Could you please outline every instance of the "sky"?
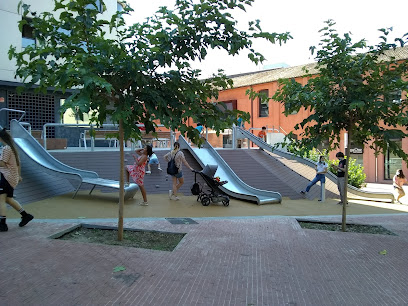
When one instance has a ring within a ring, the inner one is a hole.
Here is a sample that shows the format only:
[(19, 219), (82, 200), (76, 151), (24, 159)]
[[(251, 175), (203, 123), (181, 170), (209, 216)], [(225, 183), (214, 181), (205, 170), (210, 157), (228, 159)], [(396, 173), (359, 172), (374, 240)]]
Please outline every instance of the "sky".
[[(340, 1), (316, 0), (303, 1), (299, 0), (284, 1), (268, 0), (255, 0), (252, 7), (248, 7), (246, 13), (238, 9), (232, 13), (240, 29), (246, 29), (249, 20), (260, 19), (262, 30), (270, 32), (290, 32), (294, 38), (281, 46), (277, 44), (273, 45), (261, 40), (254, 44), (254, 48), (265, 56), (267, 60), (262, 64), (257, 66), (248, 59), (246, 54), (235, 56), (228, 56), (225, 52), (219, 51), (210, 52), (204, 62), (192, 64), (194, 68), (201, 69), (203, 77), (207, 77), (221, 69), (228, 75), (257, 71), (276, 65), (285, 64), (289, 66), (303, 65), (315, 61), (309, 50), (309, 46), (317, 46), (320, 40), (318, 30), (325, 26), (324, 21), (331, 19), (337, 23), (335, 27), (339, 34), (351, 32), (353, 40), (366, 39), (370, 45), (380, 42), (378, 29), (393, 27), (392, 37), (401, 37), (408, 32), (408, 0), (391, 0), (387, 1), (371, 0), (344, 0)], [(127, 19), (127, 23), (142, 22), (147, 17), (151, 16), (160, 6), (172, 7), (176, 0), (150, 0), (141, 2), (140, 0), (126, 0), (135, 11)]]

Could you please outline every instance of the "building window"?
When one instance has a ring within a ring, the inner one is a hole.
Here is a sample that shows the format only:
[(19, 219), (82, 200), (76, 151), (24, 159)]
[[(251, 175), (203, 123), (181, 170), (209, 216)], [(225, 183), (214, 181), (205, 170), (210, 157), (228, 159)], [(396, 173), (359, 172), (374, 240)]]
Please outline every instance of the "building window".
[[(68, 124), (89, 124), (89, 114), (83, 114), (83, 120), (81, 120), (76, 107), (75, 109), (70, 108), (65, 111), (61, 116), (61, 123)], [(60, 99), (60, 106), (62, 107), (65, 102), (65, 99)]]
[[(400, 90), (393, 90), (395, 91), (391, 91), (386, 94), (385, 93), (384, 101), (387, 103), (397, 103), (397, 104), (401, 103), (402, 99), (401, 100), (402, 95), (402, 91)], [(392, 83), (396, 83), (401, 80), (399, 79), (401, 78), (393, 78), (390, 82)]]
[(385, 98), (385, 102), (390, 103), (397, 103), (397, 104), (401, 103), (402, 99), (401, 100), (402, 92), (401, 90), (397, 90), (389, 93)]
[(321, 145), (318, 145), (316, 149), (320, 152), (323, 152), (324, 150), (328, 151), (329, 150), (330, 142), (329, 144), (329, 139), (327, 139), (323, 140), (320, 144)]
[(31, 19), (26, 18), (22, 19), (26, 22), (23, 26), (22, 29), (22, 47), (25, 48), (28, 46), (33, 45), (37, 44), (36, 43), (34, 36), (34, 28), (30, 25), (31, 23)]
[[(384, 173), (384, 179), (389, 180), (391, 180), (395, 174), (397, 170), (402, 168), (402, 158), (401, 158), (397, 156), (392, 153), (387, 149), (387, 150), (384, 157), (384, 168), (385, 166)], [(398, 146), (402, 147), (402, 143), (401, 139), (397, 140), (393, 140)]]
[(263, 90), (259, 91), (258, 103), (259, 113), (259, 117), (268, 117), (269, 115), (269, 103), (268, 99), (269, 95), (269, 91), (267, 90)]
[(230, 100), (226, 101), (222, 101), (217, 103), (217, 107), (222, 111), (224, 112), (226, 110), (236, 110), (237, 108), (237, 100)]
[[(55, 96), (51, 95), (46, 95), (29, 93), (27, 92), (19, 94), (13, 92), (9, 92), (8, 97), (8, 108), (22, 110), (26, 112), (23, 118), (23, 122), (30, 122), (32, 130), (42, 130), (45, 123), (55, 123)], [(17, 119), (22, 115), (14, 112), (8, 112), (8, 118), (9, 122), (13, 119)], [(49, 128), (47, 131), (47, 137), (51, 138), (55, 137), (53, 128)]]

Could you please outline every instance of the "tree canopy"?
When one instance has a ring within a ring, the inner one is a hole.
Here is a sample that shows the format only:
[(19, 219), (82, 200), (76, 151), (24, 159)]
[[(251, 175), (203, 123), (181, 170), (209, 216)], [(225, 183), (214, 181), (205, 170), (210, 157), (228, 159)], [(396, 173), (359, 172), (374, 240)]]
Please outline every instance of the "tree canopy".
[[(292, 140), (300, 151), (315, 148), (324, 140), (329, 140), (331, 150), (339, 148), (341, 132), (348, 132), (348, 141), (352, 139), (358, 143), (369, 145), (377, 152), (384, 152), (388, 149), (408, 162), (408, 156), (393, 140), (408, 136), (406, 128), (408, 121), (406, 92), (408, 87), (408, 64), (406, 60), (398, 61), (393, 54), (398, 46), (404, 46), (408, 33), (403, 38), (397, 39), (391, 44), (386, 40), (391, 29), (379, 29), (382, 34), (380, 44), (368, 47), (364, 39), (353, 44), (350, 33), (345, 33), (342, 38), (334, 28), (336, 22), (329, 20), (326, 27), (320, 30), (322, 38), (318, 47), (311, 47), (312, 55), (317, 49), (316, 58), (317, 75), (311, 75), (306, 85), (302, 85), (294, 79), (279, 80), (280, 87), (272, 98), (284, 104), (286, 115), (303, 108), (310, 109), (311, 114), (301, 122), (295, 126), (295, 130), (302, 130), (298, 141)], [(405, 91), (405, 98), (401, 95)]]
[[(295, 130), (300, 130), (300, 139), (294, 140), (293, 132), (286, 136), (290, 141), (291, 147), (300, 154), (317, 147), (323, 141), (329, 140), (329, 151), (340, 147), (340, 137), (342, 132), (347, 132), (346, 165), (350, 157), (350, 147), (351, 139), (358, 143), (364, 144), (375, 150), (376, 153), (390, 151), (408, 161), (408, 154), (403, 151), (394, 140), (408, 136), (406, 128), (408, 121), (407, 107), (408, 103), (406, 96), (408, 88), (408, 64), (407, 60), (400, 61), (394, 56), (397, 46), (403, 46), (407, 39), (408, 33), (402, 38), (395, 39), (394, 43), (389, 43), (387, 38), (391, 29), (379, 29), (382, 34), (380, 43), (369, 47), (364, 39), (354, 43), (350, 34), (346, 32), (342, 38), (334, 28), (336, 22), (328, 20), (325, 27), (320, 30), (322, 38), (317, 49), (314, 45), (310, 49), (313, 55), (316, 50), (316, 66), (317, 74), (310, 76), (306, 85), (302, 85), (294, 79), (279, 80), (279, 88), (272, 98), (284, 104), (286, 116), (302, 108), (311, 110), (310, 115), (301, 122), (295, 125)], [(346, 198), (343, 202), (342, 228), (345, 232), (346, 223), (347, 183), (343, 191)], [(348, 166), (346, 166), (345, 182), (348, 182)]]
[(231, 111), (207, 101), (218, 97), (218, 90), (231, 86), (231, 82), (221, 70), (211, 78), (200, 80), (200, 71), (191, 68), (192, 61), (205, 61), (208, 50), (216, 48), (225, 50), (227, 55), (232, 56), (242, 51), (248, 51), (248, 59), (256, 63), (264, 60), (263, 55), (252, 48), (253, 39), (263, 38), (273, 43), (282, 43), (291, 37), (288, 33), (271, 33), (262, 31), (259, 20), (250, 23), (247, 31), (239, 30), (232, 14), (234, 9), (244, 10), (254, 0), (208, 0), (204, 1), (176, 0), (174, 10), (163, 6), (155, 14), (142, 22), (127, 26), (123, 16), (134, 11), (128, 6), (121, 12), (114, 14), (110, 20), (103, 20), (94, 0), (55, 0), (55, 9), (51, 12), (32, 12), (29, 5), (20, 2), (23, 14), (20, 29), (27, 23), (34, 29), (34, 37), (37, 43), (18, 52), (15, 47), (10, 47), (9, 56), (17, 61), (16, 75), (24, 81), (28, 88), (36, 83), (38, 92), (44, 92), (50, 88), (64, 92), (69, 89), (74, 89), (74, 93), (67, 99), (64, 108), (74, 108), (79, 114), (90, 113), (91, 122), (101, 125), (108, 119), (115, 123), (123, 119), (124, 138), (140, 138), (140, 131), (134, 123), (144, 123), (147, 132), (155, 131), (155, 119), (168, 128), (176, 130), (199, 142), (199, 138), (195, 129), (186, 125), (188, 117), (218, 131), (230, 127), (239, 115), (249, 121), (249, 114), (239, 111)]
[[(141, 132), (135, 123), (143, 123), (147, 133), (155, 130), (157, 120), (167, 128), (181, 132), (200, 145), (203, 141), (195, 128), (187, 124), (189, 118), (219, 132), (237, 122), (238, 116), (247, 121), (250, 114), (235, 110), (229, 110), (223, 105), (208, 102), (218, 97), (218, 90), (228, 88), (232, 83), (221, 70), (209, 79), (200, 79), (200, 71), (190, 67), (194, 60), (204, 61), (209, 49), (226, 50), (226, 55), (233, 56), (242, 51), (249, 51), (248, 59), (256, 63), (264, 60), (263, 55), (252, 48), (254, 39), (265, 39), (272, 43), (281, 43), (290, 38), (289, 33), (271, 33), (263, 31), (258, 20), (249, 23), (248, 31), (238, 29), (232, 13), (234, 9), (244, 10), (254, 0), (176, 0), (174, 10), (163, 7), (143, 22), (127, 26), (123, 16), (133, 11), (128, 5), (123, 12), (117, 12), (108, 20), (102, 19), (94, 0), (56, 0), (53, 12), (33, 12), (27, 4), (20, 2), (18, 10), (22, 9), (22, 19), (19, 25), (21, 30), (25, 23), (32, 27), (36, 44), (19, 51), (13, 45), (9, 51), (10, 59), (15, 58), (17, 65), (16, 76), (22, 79), (29, 89), (35, 85), (36, 92), (46, 92), (52, 88), (57, 91), (73, 90), (63, 107), (74, 109), (79, 115), (89, 113), (91, 122), (101, 126), (108, 120), (119, 124), (120, 162), (120, 182), (118, 239), (123, 240), (124, 176), (124, 156), (123, 147), (124, 139), (140, 139)], [(101, 0), (102, 12), (107, 9)]]

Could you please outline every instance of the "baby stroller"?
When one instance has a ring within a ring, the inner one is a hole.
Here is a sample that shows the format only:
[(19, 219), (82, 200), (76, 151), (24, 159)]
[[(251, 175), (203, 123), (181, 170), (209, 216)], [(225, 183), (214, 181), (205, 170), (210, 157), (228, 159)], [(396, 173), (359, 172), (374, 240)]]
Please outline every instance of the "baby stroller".
[[(196, 201), (201, 201), (203, 206), (208, 206), (211, 202), (216, 203), (221, 201), (224, 206), (229, 206), (230, 198), (222, 192), (219, 187), (229, 182), (227, 181), (218, 181), (214, 176), (218, 167), (217, 165), (206, 165), (202, 171), (195, 171), (195, 182), (192, 187), (191, 190), (193, 194), (198, 196)], [(197, 174), (201, 175), (207, 185), (210, 189), (206, 192), (203, 188), (197, 181)]]

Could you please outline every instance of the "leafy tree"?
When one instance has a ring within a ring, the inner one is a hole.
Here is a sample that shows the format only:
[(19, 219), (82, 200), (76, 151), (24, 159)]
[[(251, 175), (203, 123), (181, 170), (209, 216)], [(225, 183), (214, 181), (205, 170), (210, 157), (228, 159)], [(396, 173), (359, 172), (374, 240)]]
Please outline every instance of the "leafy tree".
[[(380, 44), (368, 47), (364, 39), (353, 44), (350, 34), (346, 32), (342, 38), (334, 28), (335, 22), (328, 20), (325, 27), (320, 30), (322, 38), (318, 48), (310, 47), (312, 54), (317, 50), (316, 57), (317, 62), (316, 66), (318, 73), (312, 76), (304, 86), (292, 79), (280, 80), (280, 87), (272, 98), (285, 105), (285, 114), (287, 115), (302, 108), (309, 109), (312, 113), (300, 123), (295, 126), (295, 130), (300, 130), (301, 139), (295, 142), (296, 146), (300, 151), (309, 150), (319, 144), (324, 140), (329, 139), (329, 146), (332, 150), (339, 148), (340, 138), (340, 132), (348, 132), (348, 143), (346, 153), (347, 160), (349, 160), (350, 139), (368, 145), (375, 150), (376, 154), (388, 150), (408, 161), (408, 155), (392, 139), (407, 137), (407, 131), (403, 127), (408, 125), (407, 104), (407, 99), (394, 101), (388, 97), (397, 92), (401, 98), (401, 92), (407, 90), (408, 84), (408, 61), (397, 62), (390, 51), (395, 50), (398, 44), (403, 46), (408, 33), (401, 39), (396, 39), (394, 43), (388, 43), (387, 39), (390, 29), (380, 29), (382, 34)], [(342, 228), (345, 232), (346, 216), (346, 206), (343, 202)], [(344, 180), (348, 182), (348, 172)]]
[(232, 82), (220, 71), (210, 79), (200, 80), (200, 71), (192, 69), (190, 62), (205, 60), (208, 49), (223, 49), (230, 57), (246, 50), (250, 60), (256, 63), (263, 61), (264, 57), (252, 48), (253, 40), (261, 38), (273, 43), (282, 43), (291, 37), (288, 33), (270, 33), (262, 31), (259, 21), (250, 22), (247, 31), (239, 30), (232, 14), (233, 9), (245, 10), (254, 0), (208, 0), (202, 1), (176, 0), (174, 10), (162, 7), (144, 22), (126, 26), (123, 16), (133, 11), (128, 5), (123, 12), (118, 12), (109, 20), (101, 19), (94, 0), (55, 0), (55, 9), (51, 12), (38, 13), (30, 11), (30, 6), (19, 2), (23, 12), (23, 18), (19, 25), (21, 30), (24, 24), (29, 23), (34, 29), (35, 46), (29, 46), (19, 53), (14, 46), (9, 49), (9, 57), (15, 59), (18, 67), (16, 73), (30, 87), (37, 84), (36, 92), (45, 92), (50, 88), (64, 92), (69, 89), (74, 89), (74, 93), (67, 99), (64, 106), (76, 109), (79, 114), (90, 113), (90, 122), (102, 126), (108, 119), (119, 125), (119, 141), (121, 150), (119, 220), (119, 240), (123, 239), (123, 170), (124, 166), (123, 143), (125, 139), (140, 138), (141, 132), (135, 123), (144, 123), (147, 132), (155, 132), (157, 119), (167, 128), (179, 131), (200, 144), (199, 132), (186, 124), (188, 117), (219, 132), (237, 122), (238, 115), (248, 122), (250, 114), (238, 111), (223, 110), (208, 101), (218, 96), (218, 90), (231, 86)]

